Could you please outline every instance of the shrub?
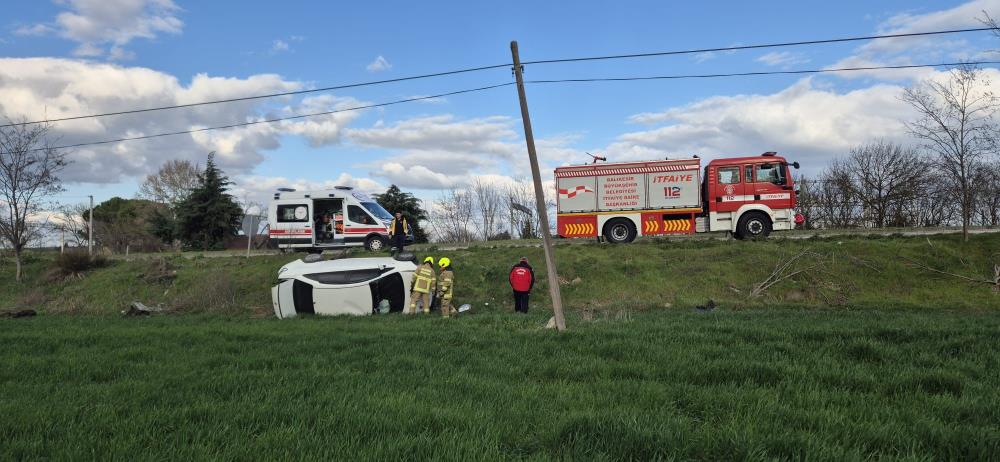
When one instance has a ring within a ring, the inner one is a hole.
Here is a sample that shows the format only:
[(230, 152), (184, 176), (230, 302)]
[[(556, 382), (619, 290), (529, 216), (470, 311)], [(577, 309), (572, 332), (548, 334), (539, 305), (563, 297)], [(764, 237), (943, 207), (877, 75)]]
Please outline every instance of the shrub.
[(109, 262), (104, 256), (96, 256), (92, 257), (82, 252), (66, 252), (61, 254), (55, 259), (53, 271), (53, 276), (65, 278), (74, 276), (81, 277), (83, 273), (90, 270), (107, 266)]

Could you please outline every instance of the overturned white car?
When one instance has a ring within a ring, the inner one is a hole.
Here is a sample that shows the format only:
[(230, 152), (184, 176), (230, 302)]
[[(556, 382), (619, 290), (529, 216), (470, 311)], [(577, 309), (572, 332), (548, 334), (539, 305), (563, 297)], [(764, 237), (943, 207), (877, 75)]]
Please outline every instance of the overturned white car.
[(417, 267), (412, 254), (404, 253), (394, 257), (355, 258), (324, 260), (318, 255), (311, 255), (283, 266), (278, 273), (279, 283), (272, 288), (273, 309), (278, 318), (294, 317), (301, 314), (340, 315), (369, 315), (380, 311), (380, 307), (392, 312), (402, 311), (409, 303), (409, 290), (412, 277)]

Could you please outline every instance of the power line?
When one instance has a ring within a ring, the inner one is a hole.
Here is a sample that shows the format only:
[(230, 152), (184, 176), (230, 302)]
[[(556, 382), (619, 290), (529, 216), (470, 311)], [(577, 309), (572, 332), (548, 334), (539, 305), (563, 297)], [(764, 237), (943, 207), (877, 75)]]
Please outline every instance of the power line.
[(432, 95), (410, 98), (381, 103), (359, 106), (328, 111), (252, 121), (220, 126), (206, 127), (195, 129), (138, 136), (58, 146), (30, 149), (25, 152), (32, 152), (53, 149), (63, 149), (131, 141), (187, 134), (242, 127), (254, 125), (306, 118), (387, 106), (405, 103), (438, 98), (493, 89), (513, 85), (513, 81), (505, 83)]
[[(382, 80), (323, 87), (314, 89), (301, 90), (206, 101), (184, 104), (74, 116), (25, 122), (0, 124), (0, 128), (23, 125), (57, 122), (159, 111), (235, 102), (305, 94), (422, 79), (509, 67), (511, 63), (498, 64)], [(897, 34), (877, 35), (855, 37), (753, 45), (644, 53), (528, 61), (522, 62), (522, 65), (602, 60), (677, 55), (793, 46), (858, 41), (892, 38), (939, 35), (994, 30), (990, 27), (976, 28)]]
[(536, 84), (557, 83), (596, 82), (617, 81), (663, 80), (676, 79), (711, 78), (726, 77), (807, 74), (873, 70), (885, 70), (936, 67), (954, 67), (964, 65), (989, 65), (1000, 64), (1000, 61), (978, 61), (974, 62), (964, 62), (910, 65), (877, 66), (821, 69), (807, 70), (773, 71), (703, 74), (652, 76), (625, 77), (611, 78), (589, 78), (567, 79), (535, 80), (526, 81), (526, 83)]
[(300, 90), (242, 97), (207, 101), (193, 103), (102, 113), (33, 121), (2, 124), (0, 128), (15, 126), (67, 121), (89, 118), (94, 118), (141, 113), (218, 104), (296, 95), (368, 86), (429, 78), (500, 68), (509, 67), (510, 63), (463, 69), (390, 79), (316, 88), (317, 89)]
[(538, 64), (545, 64), (588, 61), (618, 59), (664, 56), (745, 50), (754, 49), (808, 45), (838, 43), (879, 39), (926, 36), (985, 31), (993, 31), (993, 27), (983, 27), (981, 28), (973, 28), (923, 32), (891, 34), (829, 39), (751, 45), (747, 45), (713, 48), (629, 54), (571, 58), (526, 61), (522, 62), (523, 65)]

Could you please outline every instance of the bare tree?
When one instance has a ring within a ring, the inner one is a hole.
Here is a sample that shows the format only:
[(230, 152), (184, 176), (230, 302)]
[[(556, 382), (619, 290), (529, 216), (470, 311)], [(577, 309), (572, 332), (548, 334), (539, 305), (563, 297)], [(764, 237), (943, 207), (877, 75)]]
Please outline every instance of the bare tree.
[(901, 99), (918, 111), (918, 119), (907, 123), (907, 127), (912, 135), (923, 142), (926, 148), (937, 155), (936, 165), (944, 175), (953, 196), (959, 204), (964, 239), (968, 240), (968, 229), (972, 215), (975, 196), (971, 178), (978, 161), (995, 149), (994, 137), (997, 127), (993, 117), (998, 107), (998, 99), (988, 90), (989, 82), (981, 75), (981, 70), (973, 66), (965, 65), (952, 70), (947, 81), (926, 80), (903, 91)]
[(169, 160), (161, 166), (156, 174), (148, 175), (139, 188), (139, 196), (172, 207), (188, 196), (191, 190), (197, 186), (199, 170), (197, 166), (188, 160)]
[(804, 217), (804, 229), (816, 229), (820, 224), (820, 219), (823, 215), (818, 201), (817, 190), (820, 184), (805, 176), (801, 176), (795, 183), (799, 189), (796, 193), (797, 199), (797, 210)]
[(473, 196), (468, 191), (460, 191), (452, 189), (436, 201), (433, 212), (435, 216), (434, 225), (438, 240), (450, 242), (470, 242), (474, 240), (474, 234), (471, 230), (471, 226), (475, 212)]
[(5, 208), (0, 213), (0, 237), (13, 251), (16, 263), (15, 280), (22, 282), (23, 252), (29, 243), (43, 230), (34, 224), (30, 221), (40, 212), (44, 199), (63, 190), (58, 174), (68, 163), (65, 152), (52, 148), (49, 142), (49, 125), (17, 123), (0, 129), (0, 200)]
[(60, 240), (74, 247), (82, 247), (86, 246), (87, 234), (87, 222), (85, 218), (89, 205), (80, 203), (82, 204), (64, 205), (57, 207), (57, 215), (51, 220), (53, 229), (60, 234)]
[(994, 227), (1000, 226), (1000, 165), (993, 163), (988, 164), (984, 163), (979, 166), (974, 173), (974, 178), (973, 183), (976, 189), (976, 202), (975, 206), (976, 210), (976, 220), (980, 225)]
[(521, 181), (516, 184), (508, 186), (505, 191), (505, 205), (509, 223), (511, 237), (517, 236), (522, 239), (535, 238), (541, 236), (538, 233), (540, 220), (535, 211), (535, 199), (533, 185), (525, 181)]
[(476, 178), (469, 187), (469, 192), (474, 196), (483, 239), (488, 241), (498, 234), (499, 230), (498, 221), (501, 221), (504, 207), (504, 195), (499, 185), (485, 182), (480, 178)]
[(851, 196), (866, 212), (865, 217), (873, 227), (880, 228), (890, 225), (905, 226), (909, 223), (900, 223), (902, 208), (920, 195), (922, 182), (926, 176), (927, 168), (915, 150), (905, 148), (900, 145), (883, 141), (875, 141), (852, 149), (848, 157), (838, 163), (848, 176)]
[(852, 193), (851, 176), (841, 164), (835, 163), (818, 179), (819, 187), (815, 189), (818, 216), (816, 221), (830, 228), (843, 228), (854, 227), (859, 224), (860, 208)]

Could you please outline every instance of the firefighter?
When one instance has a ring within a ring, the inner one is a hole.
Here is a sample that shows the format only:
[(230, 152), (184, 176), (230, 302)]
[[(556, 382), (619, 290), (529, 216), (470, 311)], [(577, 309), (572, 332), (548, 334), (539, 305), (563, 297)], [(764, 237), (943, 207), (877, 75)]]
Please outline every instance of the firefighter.
[(436, 284), (436, 277), (434, 267), (434, 259), (428, 255), (414, 273), (410, 296), (411, 302), (407, 314), (415, 314), (417, 305), (418, 297), (422, 304), (422, 309), (424, 313), (429, 313), (431, 305), (431, 295), (434, 291)]
[(437, 295), (440, 300), (440, 309), (443, 317), (448, 318), (455, 311), (451, 304), (453, 293), (454, 278), (450, 258), (443, 257), (439, 259), (440, 272), (438, 276)]
[(529, 296), (535, 282), (535, 278), (533, 270), (526, 257), (522, 257), (518, 263), (513, 266), (509, 276), (509, 281), (513, 291), (516, 312), (527, 313)]
[(390, 225), (390, 236), (394, 246), (397, 250), (397, 252), (403, 252), (406, 241), (406, 237), (410, 234), (410, 228), (408, 222), (405, 217), (403, 217), (401, 212), (397, 211)]

